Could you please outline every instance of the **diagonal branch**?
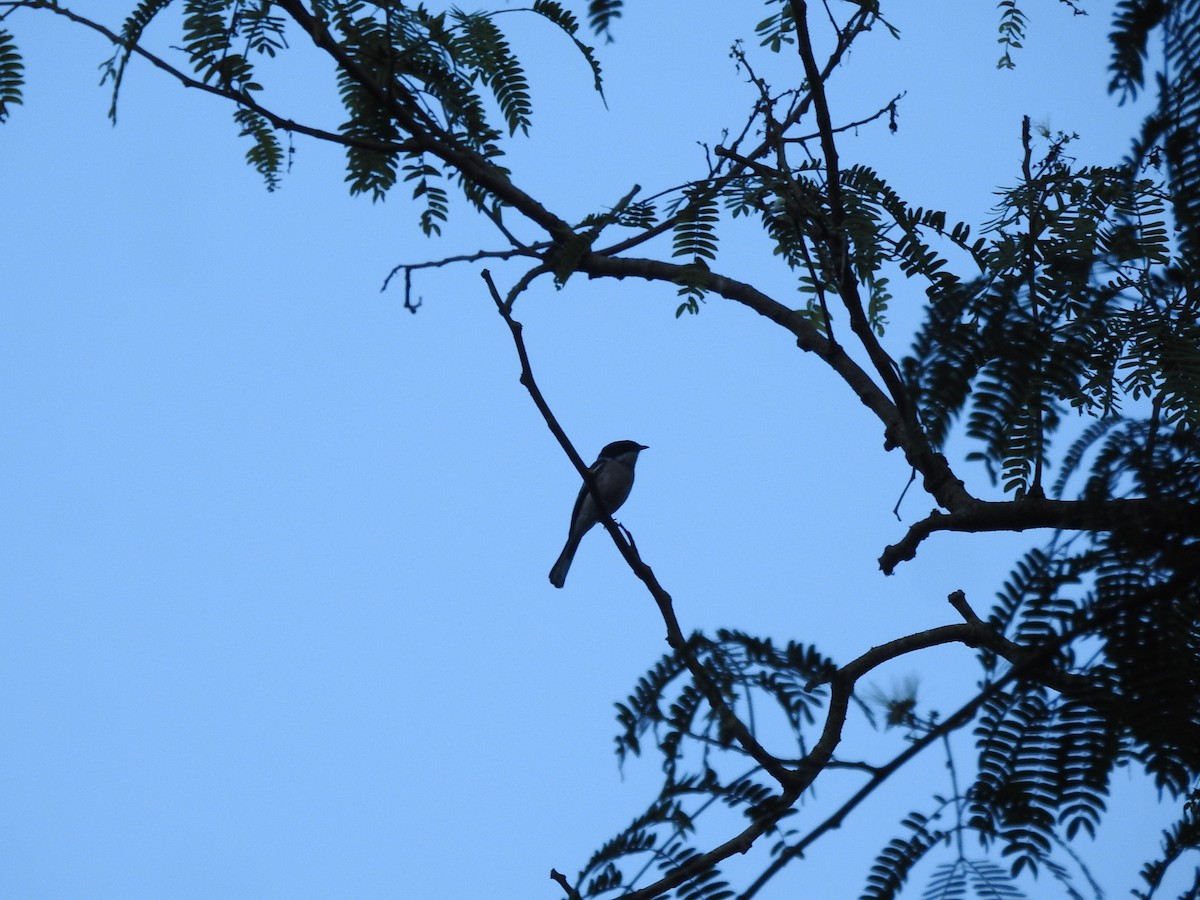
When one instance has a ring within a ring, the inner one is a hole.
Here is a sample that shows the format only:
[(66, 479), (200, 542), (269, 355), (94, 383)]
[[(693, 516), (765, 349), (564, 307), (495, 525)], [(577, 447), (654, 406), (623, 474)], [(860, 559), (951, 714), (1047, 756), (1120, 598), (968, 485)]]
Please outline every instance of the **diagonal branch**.
[(118, 34), (102, 24), (49, 0), (23, 0), (16, 5), (31, 9), (44, 9), (100, 34), (116, 46), (125, 47), (131, 52), (172, 77), (185, 87), (194, 89), (231, 101), (260, 115), (274, 127), (285, 132), (301, 134), (331, 143), (389, 153), (406, 153), (416, 148), (412, 141), (392, 142), (342, 135), (299, 123), (284, 117), (261, 105), (250, 94), (200, 81), (190, 76), (138, 44), (130, 44)]
[[(726, 722), (740, 746), (766, 771), (781, 783), (790, 776), (785, 766), (764, 748), (729, 707), (716, 684), (694, 654), (684, 636), (673, 608), (673, 600), (658, 581), (652, 570), (640, 557), (633, 542), (627, 539), (599, 502), (596, 507), (601, 511), (601, 521), (634, 574), (643, 582), (655, 600), (666, 627), (668, 645), (681, 657), (712, 707)], [(489, 271), (485, 270), (482, 274), (498, 310), (510, 330), (521, 365), (520, 383), (526, 388), (549, 428), (591, 490), (596, 491), (588, 469), (554, 415), (536, 382), (523, 338), (523, 326), (512, 317), (513, 292), (505, 299), (500, 296)]]
[(851, 327), (866, 351), (874, 367), (897, 405), (901, 407), (906, 418), (912, 418), (911, 403), (895, 363), (878, 342), (864, 311), (856, 277), (850, 262), (850, 250), (844, 229), (845, 209), (842, 196), (841, 171), (833, 123), (824, 84), (829, 74), (821, 72), (817, 64), (807, 24), (807, 3), (803, 0), (789, 0), (796, 32), (798, 49), (812, 100), (824, 159), (831, 228), (825, 238), (830, 250), (830, 257), (838, 267), (839, 292), (849, 315)]
[[(763, 747), (728, 704), (720, 689), (686, 641), (673, 608), (673, 600), (657, 580), (649, 566), (641, 559), (632, 541), (626, 539), (602, 504), (598, 504), (603, 524), (633, 572), (645, 585), (655, 600), (665, 624), (668, 643), (682, 660), (711, 707), (729, 729), (738, 745), (784, 788), (771, 813), (757, 819), (740, 833), (707, 853), (699, 855), (653, 884), (626, 895), (626, 900), (654, 897), (683, 883), (735, 853), (746, 851), (790, 809), (804, 788), (795, 785), (797, 775)], [(512, 306), (521, 285), (506, 298), (501, 296), (489, 272), (485, 269), (482, 274), (498, 310), (510, 330), (521, 365), (520, 379), (552, 432), (590, 489), (596, 490), (586, 466), (555, 417), (535, 380), (523, 338), (523, 326), (512, 317)]]
[(575, 235), (570, 225), (515, 185), (507, 171), (458, 140), (425, 113), (403, 84), (390, 85), (388, 90), (334, 38), (323, 21), (308, 11), (300, 0), (276, 0), (276, 6), (289, 14), (318, 48), (331, 57), (335, 64), (371, 94), (382, 109), (387, 111), (410, 137), (416, 148), (437, 157), (494, 197), (513, 208), (542, 228), (557, 242), (566, 242)]
[[(813, 353), (828, 364), (883, 424), (886, 449), (900, 448), (909, 464), (923, 475), (923, 487), (946, 509), (958, 509), (977, 502), (950, 467), (945, 457), (933, 450), (918, 426), (902, 414), (896, 404), (861, 366), (840, 347), (822, 335), (809, 319), (746, 283), (711, 272), (703, 285), (706, 290), (743, 305), (785, 329), (794, 336), (800, 349)], [(577, 270), (592, 277), (637, 278), (674, 284), (682, 283), (688, 274), (683, 265), (646, 258), (628, 258), (592, 253), (580, 258)]]

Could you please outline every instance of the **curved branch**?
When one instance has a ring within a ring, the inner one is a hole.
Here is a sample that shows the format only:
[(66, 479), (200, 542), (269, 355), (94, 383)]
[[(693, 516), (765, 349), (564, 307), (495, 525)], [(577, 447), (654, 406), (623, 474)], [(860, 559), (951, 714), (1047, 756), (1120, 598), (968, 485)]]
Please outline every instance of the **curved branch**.
[(1038, 647), (1023, 647), (1009, 640), (980, 618), (969, 605), (963, 591), (955, 590), (946, 599), (965, 621), (963, 625), (945, 626), (902, 638), (871, 649), (841, 669), (832, 678), (834, 690), (839, 690), (838, 679), (843, 677), (851, 682), (839, 689), (848, 692), (859, 678), (872, 668), (905, 653), (959, 640), (970, 647), (983, 646), (1010, 662), (1011, 668), (885, 764), (873, 768), (867, 782), (836, 810), (795, 844), (786, 847), (737, 899), (749, 900), (790, 861), (803, 856), (804, 851), (825, 833), (840, 827), (845, 818), (889, 778), (927, 747), (970, 722), (981, 705), (1016, 679), (1031, 679), (1061, 692), (1097, 701), (1106, 695), (1091, 679), (1046, 666), (1048, 659), (1064, 645), (1087, 628), (1082, 627), (1059, 636)]
[[(884, 426), (885, 449), (900, 448), (909, 464), (923, 475), (923, 487), (946, 509), (960, 509), (977, 502), (954, 473), (944, 456), (933, 451), (920, 429), (903, 415), (895, 403), (861, 366), (840, 347), (822, 335), (809, 319), (750, 285), (712, 272), (704, 285), (706, 290), (748, 307), (791, 333), (801, 349), (813, 353), (830, 366), (852, 390), (862, 403), (876, 415)], [(674, 284), (683, 283), (689, 272), (683, 265), (646, 258), (629, 258), (593, 253), (580, 258), (577, 270), (591, 277), (637, 278)]]
[[(949, 643), (961, 643), (969, 647), (987, 646), (1004, 656), (1013, 652), (1011, 642), (1006, 641), (987, 623), (981, 620), (971, 612), (966, 615), (955, 600), (965, 601), (961, 591), (956, 591), (949, 600), (968, 620), (963, 623), (937, 627), (892, 640), (872, 648), (838, 670), (829, 680), (831, 686), (830, 709), (821, 737), (797, 768), (798, 774), (811, 773), (804, 782), (805, 788), (827, 764), (840, 740), (850, 701), (857, 681), (874, 669), (901, 656)], [(886, 765), (876, 773), (875, 778), (885, 777)], [(815, 681), (806, 686), (809, 691), (823, 682)]]
[[(1010, 641), (974, 613), (961, 590), (949, 594), (948, 601), (963, 618), (964, 623), (937, 627), (875, 646), (844, 666), (830, 678), (831, 695), (823, 733), (811, 752), (797, 763), (771, 813), (719, 847), (697, 857), (654, 884), (622, 896), (624, 900), (648, 900), (680, 884), (736, 852), (743, 852), (780, 819), (825, 768), (831, 765), (833, 749), (839, 744), (856, 682), (880, 665), (908, 654), (944, 644), (961, 643), (969, 647), (986, 647), (1012, 663), (1010, 670), (979, 693), (941, 723), (882, 766), (867, 768), (872, 777), (845, 803), (797, 844), (786, 848), (740, 897), (747, 900), (785, 865), (826, 832), (840, 826), (844, 817), (901, 767), (934, 742), (969, 722), (978, 708), (989, 698), (1017, 678), (1032, 678), (1055, 689), (1078, 695), (1104, 696), (1090, 679), (1044, 666), (1047, 659), (1075, 634), (1069, 632), (1037, 648), (1025, 648)], [(819, 681), (806, 686), (810, 691)]]

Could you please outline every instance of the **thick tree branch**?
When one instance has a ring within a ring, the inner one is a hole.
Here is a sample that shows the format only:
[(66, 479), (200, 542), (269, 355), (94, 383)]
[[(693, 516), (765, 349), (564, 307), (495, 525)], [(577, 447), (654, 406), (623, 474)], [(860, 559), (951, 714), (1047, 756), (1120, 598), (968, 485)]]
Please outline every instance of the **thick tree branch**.
[(948, 513), (936, 511), (912, 525), (901, 541), (886, 548), (878, 561), (885, 574), (890, 574), (899, 563), (913, 558), (921, 542), (936, 531), (971, 533), (1006, 531), (1016, 532), (1039, 528), (1095, 532), (1111, 531), (1123, 528), (1137, 528), (1152, 524), (1160, 528), (1165, 522), (1185, 534), (1200, 534), (1200, 508), (1190, 503), (1163, 498), (1149, 498), (1067, 501), (1031, 497), (1012, 501), (986, 501), (972, 500)]
[[(714, 273), (707, 278), (704, 287), (713, 293), (742, 304), (790, 332), (801, 349), (815, 354), (830, 366), (847, 384), (863, 404), (877, 416), (884, 426), (886, 449), (900, 447), (910, 465), (922, 474), (924, 488), (945, 508), (957, 509), (976, 502), (952, 470), (944, 456), (933, 451), (918, 427), (904, 417), (893, 401), (861, 366), (840, 347), (821, 334), (809, 319), (746, 283)], [(637, 278), (674, 284), (682, 283), (688, 273), (683, 265), (646, 258), (626, 258), (594, 253), (581, 258), (577, 269), (590, 277)]]

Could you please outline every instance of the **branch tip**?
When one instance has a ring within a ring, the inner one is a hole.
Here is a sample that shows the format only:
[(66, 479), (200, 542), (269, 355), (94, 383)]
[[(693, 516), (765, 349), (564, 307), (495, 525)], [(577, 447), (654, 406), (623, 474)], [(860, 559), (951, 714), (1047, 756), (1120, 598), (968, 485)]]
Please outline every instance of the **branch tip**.
[(582, 900), (580, 893), (573, 887), (569, 883), (565, 875), (552, 868), (549, 878), (556, 882), (563, 889), (567, 896), (568, 900)]

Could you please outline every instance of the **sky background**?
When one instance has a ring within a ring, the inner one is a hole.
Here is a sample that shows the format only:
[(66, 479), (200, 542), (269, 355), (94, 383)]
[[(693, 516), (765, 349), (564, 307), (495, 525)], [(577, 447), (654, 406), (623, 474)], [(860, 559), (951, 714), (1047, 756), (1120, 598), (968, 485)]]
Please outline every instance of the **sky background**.
[[(391, 267), (499, 245), (461, 208), (439, 241), (422, 238), (403, 188), (382, 204), (348, 196), (339, 149), (297, 138), (294, 167), (274, 194), (245, 163), (230, 108), (134, 62), (114, 129), (97, 67), (111, 52), (102, 40), (44, 14), (10, 19), (26, 61), (25, 103), (0, 130), (0, 472), (0, 896), (16, 898), (561, 897), (548, 871), (576, 872), (593, 850), (646, 806), (659, 782), (656, 758), (615, 765), (613, 707), (666, 648), (656, 608), (600, 532), (586, 539), (561, 593), (545, 577), (562, 544), (579, 481), (523, 390), (510, 336), (473, 266), (417, 273), (418, 315), (380, 287)], [(562, 292), (540, 283), (517, 304), (537, 378), (562, 423), (586, 458), (622, 437), (649, 444), (622, 519), (675, 602), (684, 629), (725, 627), (811, 643), (843, 663), (881, 640), (955, 620), (944, 597), (960, 587), (982, 612), (1031, 536), (936, 536), (891, 579), (878, 574), (877, 555), (904, 532), (890, 512), (909, 476), (901, 458), (883, 453), (880, 426), (839, 382), (766, 321), (718, 299), (680, 320), (671, 288), (573, 279)], [(878, 123), (842, 140), (843, 161), (873, 164), (909, 200), (977, 224), (1019, 168), (1021, 117), (1079, 135), (1075, 155), (1100, 164), (1120, 158), (1142, 113), (1105, 94), (1109, 4), (1082, 18), (1046, 0), (1027, 6), (1033, 22), (1016, 72), (997, 71), (996, 12), (991, 3), (896, 4), (897, 42), (881, 30), (858, 44), (830, 88), (837, 121), (861, 120), (904, 91), (897, 135)], [(572, 220), (616, 202), (636, 181), (649, 194), (696, 176), (725, 127), (739, 128), (753, 98), (728, 56), (734, 38), (752, 47), (761, 4), (632, 2), (601, 52), (608, 108), (591, 92), (587, 65), (552, 29), (521, 13), (503, 19), (535, 91), (534, 133), (510, 147), (517, 183)], [(857, 897), (871, 858), (930, 790), (949, 791), (943, 760), (930, 756), (782, 875), (761, 897)], [(1111, 834), (1078, 848), (1112, 896), (1126, 894), (1164, 819), (1144, 783), (1118, 783)], [(325, 63), (303, 51), (266, 70), (268, 106), (330, 130), (344, 120)], [(916, 673), (926, 702), (947, 713), (969, 694), (975, 677), (969, 650), (951, 647), (890, 665), (874, 679), (881, 687)], [(793, 281), (740, 226), (723, 246), (717, 268), (800, 306)], [(921, 286), (899, 283), (886, 347), (902, 354), (919, 310)], [(815, 826), (858, 781), (832, 773), (794, 824)], [(847, 757), (889, 759), (901, 738), (855, 730)], [(795, 78), (795, 59), (759, 60), (778, 85)], [(931, 501), (912, 490), (900, 510), (907, 523), (927, 513)], [(179, 39), (162, 29), (151, 34), (160, 48)], [(520, 271), (493, 265), (502, 286)]]

